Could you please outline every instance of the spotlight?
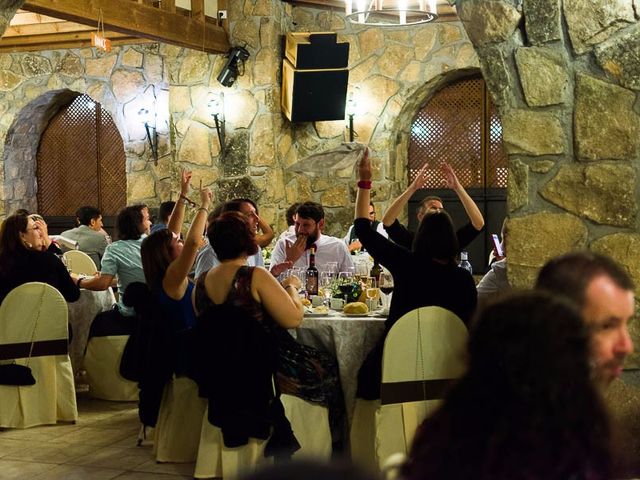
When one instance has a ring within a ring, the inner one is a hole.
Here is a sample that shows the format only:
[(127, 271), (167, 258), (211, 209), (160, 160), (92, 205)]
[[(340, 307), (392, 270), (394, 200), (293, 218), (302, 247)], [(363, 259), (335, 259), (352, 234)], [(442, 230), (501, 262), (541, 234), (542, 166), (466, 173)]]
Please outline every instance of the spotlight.
[[(238, 76), (244, 74), (244, 63), (250, 56), (249, 52), (243, 47), (232, 47), (227, 54), (228, 59), (217, 78), (217, 79), (224, 87), (231, 87)], [(239, 73), (238, 62), (241, 62), (243, 66), (243, 72)]]

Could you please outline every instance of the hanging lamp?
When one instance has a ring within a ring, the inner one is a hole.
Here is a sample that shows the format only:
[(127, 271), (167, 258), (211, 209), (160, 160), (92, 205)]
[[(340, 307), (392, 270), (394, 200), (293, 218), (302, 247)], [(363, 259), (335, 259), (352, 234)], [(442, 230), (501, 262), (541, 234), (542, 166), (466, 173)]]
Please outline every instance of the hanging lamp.
[(351, 23), (364, 25), (377, 26), (409, 26), (432, 22), (437, 19), (436, 0), (345, 0), (345, 13), (346, 17)]

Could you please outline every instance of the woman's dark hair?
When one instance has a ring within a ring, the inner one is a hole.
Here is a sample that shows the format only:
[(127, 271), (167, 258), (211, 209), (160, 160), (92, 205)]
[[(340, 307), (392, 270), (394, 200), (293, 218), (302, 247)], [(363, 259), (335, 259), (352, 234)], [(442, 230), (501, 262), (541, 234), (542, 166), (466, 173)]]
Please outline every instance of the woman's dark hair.
[(164, 229), (153, 233), (144, 239), (141, 245), (141, 259), (146, 282), (150, 289), (154, 290), (160, 287), (167, 269), (172, 260), (170, 252), (170, 248), (173, 236), (172, 232), (168, 229)]
[(140, 205), (127, 206), (118, 213), (116, 220), (116, 226), (119, 240), (138, 240), (144, 232), (140, 230), (144, 219), (142, 210), (148, 206), (140, 204)]
[(589, 338), (584, 323), (576, 309), (568, 302), (545, 292), (513, 293), (486, 306), (474, 323), (468, 346), (469, 366), (467, 373), (450, 390), (441, 407), (418, 428), (403, 475), (408, 480), (429, 478), (459, 480), (471, 478), (505, 480), (542, 479), (549, 480), (582, 479), (609, 479), (611, 471), (610, 431), (606, 412), (591, 377), (589, 362)]
[(20, 213), (10, 216), (5, 219), (0, 227), (0, 271), (9, 266), (13, 261), (17, 254), (26, 251), (26, 249), (19, 234), (27, 232), (28, 220), (28, 215)]
[(414, 239), (412, 249), (414, 252), (425, 258), (442, 260), (453, 264), (459, 251), (459, 245), (452, 221), (448, 213), (442, 210), (438, 211), (428, 211), (424, 216), (421, 221)]
[(233, 259), (245, 254), (248, 256), (253, 255), (258, 252), (258, 248), (254, 234), (251, 230), (245, 218), (241, 213), (235, 212), (226, 212), (221, 215), (212, 221), (207, 230), (207, 236), (212, 247), (220, 261)]

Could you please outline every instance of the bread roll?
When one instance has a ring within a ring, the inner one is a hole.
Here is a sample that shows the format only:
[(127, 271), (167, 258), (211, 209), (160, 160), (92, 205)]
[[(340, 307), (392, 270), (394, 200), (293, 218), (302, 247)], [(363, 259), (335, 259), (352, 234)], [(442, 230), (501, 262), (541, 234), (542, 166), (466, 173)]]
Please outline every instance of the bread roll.
[(369, 310), (366, 304), (362, 302), (352, 302), (346, 304), (343, 309), (343, 312), (349, 314), (365, 314), (369, 312)]

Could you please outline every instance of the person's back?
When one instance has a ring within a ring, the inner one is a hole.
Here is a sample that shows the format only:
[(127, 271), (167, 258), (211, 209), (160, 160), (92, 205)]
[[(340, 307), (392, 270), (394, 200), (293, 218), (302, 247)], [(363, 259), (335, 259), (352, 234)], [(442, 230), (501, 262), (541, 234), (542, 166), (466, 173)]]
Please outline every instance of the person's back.
[(402, 470), (406, 480), (431, 479), (464, 480), (470, 479), (525, 480), (610, 479), (611, 458), (608, 421), (601, 399), (590, 378), (588, 334), (577, 312), (569, 303), (545, 293), (527, 292), (512, 295), (488, 306), (475, 321), (469, 342), (469, 367), (466, 373), (448, 392), (441, 407), (420, 426), (416, 433), (408, 460)]

